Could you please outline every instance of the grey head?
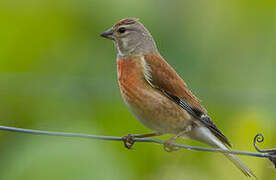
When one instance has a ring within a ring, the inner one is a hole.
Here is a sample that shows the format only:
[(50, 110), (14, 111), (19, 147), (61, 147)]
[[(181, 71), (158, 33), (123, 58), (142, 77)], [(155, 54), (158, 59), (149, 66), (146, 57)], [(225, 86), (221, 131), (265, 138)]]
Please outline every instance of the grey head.
[(145, 28), (143, 24), (139, 22), (137, 18), (126, 18), (119, 21), (110, 29), (101, 34), (100, 35), (105, 38), (113, 40), (115, 44), (117, 52), (117, 55), (119, 58), (128, 56), (133, 55), (142, 55), (152, 53), (157, 53), (159, 54), (154, 41), (151, 35), (147, 29)]

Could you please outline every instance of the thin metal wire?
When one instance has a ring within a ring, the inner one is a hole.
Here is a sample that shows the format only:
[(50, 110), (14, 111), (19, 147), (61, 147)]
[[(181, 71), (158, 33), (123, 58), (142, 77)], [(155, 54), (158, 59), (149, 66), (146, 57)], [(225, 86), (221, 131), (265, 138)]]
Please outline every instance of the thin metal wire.
[[(71, 137), (87, 138), (92, 139), (96, 139), (112, 141), (123, 141), (123, 137), (104, 136), (100, 136), (87, 134), (73, 133), (61, 132), (45, 131), (29, 129), (18, 128), (5, 126), (0, 126), (0, 130), (5, 131), (16, 132), (29, 134), (40, 135), (54, 136)], [(233, 154), (249, 156), (260, 157), (265, 158), (269, 158), (270, 156), (269, 154), (260, 152), (260, 153), (241, 151), (230, 150), (226, 150), (215, 148), (210, 148), (194, 146), (173, 143), (172, 146), (174, 146), (180, 148), (191, 150), (201, 151), (214, 152), (220, 152)], [(133, 138), (134, 142), (144, 142), (151, 143), (164, 144), (164, 141), (158, 139), (146, 138)], [(255, 146), (255, 142), (254, 140), (254, 144)]]
[(263, 134), (260, 133), (258, 134), (254, 137), (254, 139), (253, 143), (256, 150), (261, 153), (266, 153), (268, 156), (268, 158), (274, 165), (276, 169), (276, 148), (261, 150), (261, 149), (257, 147), (257, 142), (260, 143), (262, 143), (264, 141), (264, 137)]
[(77, 137), (82, 138), (99, 139), (105, 140), (118, 141), (122, 141), (122, 139), (121, 137), (103, 136), (99, 136), (87, 134), (73, 133), (61, 132), (45, 131), (39, 130), (27, 129), (19, 128), (4, 126), (0, 126), (0, 130), (6, 131), (17, 132), (29, 134), (40, 135), (56, 136), (69, 137)]
[(257, 146), (257, 142), (260, 143), (262, 143), (264, 141), (264, 137), (263, 134), (259, 133), (254, 137), (254, 139), (253, 143), (255, 148), (258, 152), (265, 153), (274, 153), (276, 152), (276, 148), (269, 149), (263, 150), (259, 149)]

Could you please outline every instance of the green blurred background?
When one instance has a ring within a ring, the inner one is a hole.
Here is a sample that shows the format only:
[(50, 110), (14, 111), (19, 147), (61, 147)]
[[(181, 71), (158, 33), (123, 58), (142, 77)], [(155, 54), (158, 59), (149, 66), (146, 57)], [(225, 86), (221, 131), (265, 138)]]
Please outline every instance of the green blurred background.
[[(276, 86), (276, 2), (247, 0), (220, 1), (216, 0), (209, 1), (199, 0), (172, 1), (164, 0), (155, 1), (143, 0), (135, 1), (77, 0), (0, 0), (0, 7), (0, 119), (1, 125), (35, 129), (87, 133), (101, 135), (123, 136), (129, 133), (136, 134), (150, 132), (133, 117), (121, 99), (116, 79), (116, 55), (114, 47), (111, 42), (100, 37), (99, 34), (110, 27), (117, 21), (125, 17), (139, 17), (155, 38), (160, 52), (185, 80), (191, 89), (203, 102), (216, 124), (232, 142), (236, 150), (255, 151), (252, 144), (253, 136), (262, 131), (266, 139), (262, 148), (276, 147), (276, 123), (275, 119), (276, 94), (275, 90)], [(182, 150), (171, 153), (165, 152), (161, 146), (144, 143), (136, 143), (133, 150), (124, 149), (123, 143), (71, 138), (36, 136), (5, 132), (0, 132), (0, 180), (47, 180), (51, 179), (66, 180), (126, 180), (205, 179), (216, 180), (248, 179), (220, 154)], [(276, 171), (268, 160), (249, 157), (241, 157), (260, 179), (276, 179)], [(179, 140), (180, 143), (201, 144), (186, 140)], [(161, 139), (170, 138), (165, 136)]]

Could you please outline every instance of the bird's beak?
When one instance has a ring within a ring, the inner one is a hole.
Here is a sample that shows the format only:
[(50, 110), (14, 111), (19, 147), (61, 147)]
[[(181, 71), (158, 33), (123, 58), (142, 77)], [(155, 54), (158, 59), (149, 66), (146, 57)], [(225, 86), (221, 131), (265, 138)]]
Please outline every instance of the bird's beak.
[(100, 36), (101, 36), (108, 39), (114, 40), (113, 30), (111, 29), (108, 30), (100, 34)]

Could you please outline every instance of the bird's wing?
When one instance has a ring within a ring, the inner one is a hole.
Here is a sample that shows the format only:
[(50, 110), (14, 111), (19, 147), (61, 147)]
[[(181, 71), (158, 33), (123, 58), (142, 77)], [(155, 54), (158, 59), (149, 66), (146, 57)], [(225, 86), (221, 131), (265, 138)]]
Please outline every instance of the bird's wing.
[(195, 118), (199, 120), (203, 124), (218, 138), (225, 144), (231, 146), (230, 142), (216, 126), (211, 120), (206, 110), (200, 103), (200, 102), (188, 89), (185, 82), (182, 79), (175, 71), (160, 55), (154, 54), (144, 55), (145, 78), (153, 88), (155, 88), (159, 90), (170, 99), (176, 103), (184, 109)]

